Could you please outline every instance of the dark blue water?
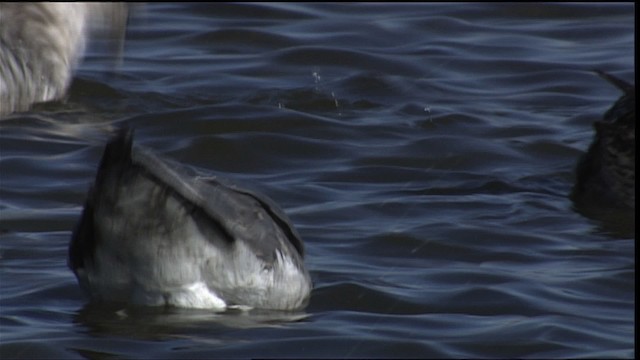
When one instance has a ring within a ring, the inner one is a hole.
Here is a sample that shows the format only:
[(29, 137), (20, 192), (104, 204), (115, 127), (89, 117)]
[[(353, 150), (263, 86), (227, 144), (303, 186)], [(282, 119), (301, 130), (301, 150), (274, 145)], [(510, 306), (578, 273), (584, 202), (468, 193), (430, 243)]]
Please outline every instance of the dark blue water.
[[(5, 358), (48, 358), (347, 357), (600, 357), (631, 358), (635, 356), (635, 213), (582, 214), (576, 211), (567, 196), (574, 182), (574, 166), (593, 138), (592, 126), (621, 94), (590, 70), (598, 68), (634, 82), (634, 4), (247, 4), (149, 4), (133, 13), (121, 61), (115, 62), (101, 39), (93, 42), (65, 101), (37, 106), (33, 111), (0, 119), (0, 357)], [(204, 310), (116, 308), (88, 304), (66, 264), (67, 245), (106, 141), (115, 127), (125, 124), (136, 128), (136, 142), (205, 172), (216, 172), (248, 184), (273, 198), (288, 214), (306, 242), (307, 264), (315, 284), (309, 306), (301, 313), (254, 312), (215, 314)]]

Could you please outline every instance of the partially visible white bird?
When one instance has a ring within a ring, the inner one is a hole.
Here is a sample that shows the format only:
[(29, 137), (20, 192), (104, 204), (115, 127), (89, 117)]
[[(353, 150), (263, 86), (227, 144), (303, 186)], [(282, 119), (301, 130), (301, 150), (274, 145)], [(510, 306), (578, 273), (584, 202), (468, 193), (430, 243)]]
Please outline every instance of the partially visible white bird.
[(120, 3), (59, 3), (55, 2), (41, 3), (0, 3), (0, 116), (15, 112), (29, 110), (34, 103), (63, 99), (71, 80), (74, 72), (83, 54), (92, 30), (109, 31), (120, 36), (124, 33), (128, 14), (128, 5)]

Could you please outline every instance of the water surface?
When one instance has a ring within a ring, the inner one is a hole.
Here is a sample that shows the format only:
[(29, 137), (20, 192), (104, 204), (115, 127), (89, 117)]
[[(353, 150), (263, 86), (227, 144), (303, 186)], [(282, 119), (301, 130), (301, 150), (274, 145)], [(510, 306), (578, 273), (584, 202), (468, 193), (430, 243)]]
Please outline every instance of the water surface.
[[(4, 358), (81, 358), (312, 357), (523, 357), (635, 357), (635, 214), (593, 214), (576, 211), (567, 196), (574, 180), (573, 168), (592, 140), (592, 125), (621, 94), (590, 70), (598, 68), (634, 82), (634, 4), (623, 4), (308, 4), (192, 4), (150, 3), (137, 10), (130, 22), (122, 60), (115, 62), (101, 39), (93, 42), (65, 101), (39, 105), (31, 112), (0, 119), (0, 355)], [(66, 264), (67, 245), (108, 136), (121, 124), (136, 128), (136, 142), (199, 170), (230, 177), (270, 196), (286, 211), (306, 242), (307, 264), (315, 285), (309, 306), (301, 313), (264, 312), (215, 314), (208, 311), (111, 307), (88, 304)]]

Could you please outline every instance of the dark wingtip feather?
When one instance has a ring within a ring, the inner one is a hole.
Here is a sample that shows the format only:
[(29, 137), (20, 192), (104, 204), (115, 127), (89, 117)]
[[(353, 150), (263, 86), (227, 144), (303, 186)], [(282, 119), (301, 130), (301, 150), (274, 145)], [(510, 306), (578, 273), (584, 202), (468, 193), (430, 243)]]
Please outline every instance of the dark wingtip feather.
[(134, 130), (128, 127), (121, 127), (106, 145), (100, 166), (101, 169), (108, 163), (131, 160), (131, 155)]
[(598, 69), (592, 70), (601, 77), (625, 93), (630, 93), (635, 91), (635, 86), (619, 78)]
[(133, 130), (127, 127), (121, 127), (117, 132), (109, 141), (106, 146), (101, 160), (98, 169), (94, 185), (89, 191), (81, 217), (74, 230), (68, 252), (68, 265), (74, 272), (85, 267), (85, 261), (92, 261), (96, 244), (100, 240), (96, 238), (98, 235), (94, 228), (94, 192), (100, 188), (111, 167), (119, 163), (131, 161), (131, 156), (133, 136)]

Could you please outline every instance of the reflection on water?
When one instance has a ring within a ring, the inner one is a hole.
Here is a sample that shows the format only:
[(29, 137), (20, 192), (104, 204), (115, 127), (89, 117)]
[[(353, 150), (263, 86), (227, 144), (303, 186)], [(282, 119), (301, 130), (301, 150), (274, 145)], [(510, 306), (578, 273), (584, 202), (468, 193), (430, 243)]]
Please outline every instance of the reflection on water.
[(179, 333), (186, 331), (196, 332), (200, 329), (206, 328), (208, 332), (225, 333), (234, 329), (275, 328), (280, 327), (286, 324), (305, 320), (310, 315), (303, 312), (270, 311), (254, 309), (250, 310), (232, 309), (222, 313), (217, 313), (205, 310), (174, 308), (135, 307), (125, 307), (114, 305), (96, 305), (88, 304), (73, 316), (74, 323), (81, 325), (96, 335), (101, 335), (125, 337), (141, 340), (159, 340), (177, 337)]

